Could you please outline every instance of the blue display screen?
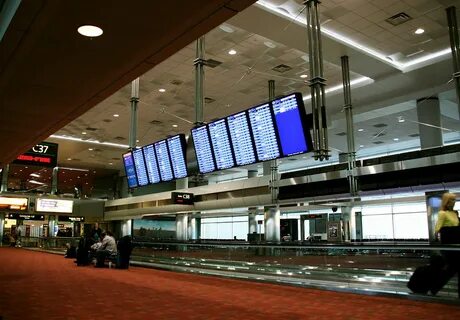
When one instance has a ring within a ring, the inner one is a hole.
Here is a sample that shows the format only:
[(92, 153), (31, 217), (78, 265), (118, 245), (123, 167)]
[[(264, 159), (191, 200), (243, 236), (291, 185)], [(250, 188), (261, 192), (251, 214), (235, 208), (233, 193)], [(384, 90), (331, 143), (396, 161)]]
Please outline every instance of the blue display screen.
[(161, 182), (161, 179), (158, 167), (158, 165), (153, 144), (145, 146), (142, 149), (144, 154), (149, 182), (152, 184)]
[(257, 156), (259, 161), (271, 160), (280, 157), (280, 152), (276, 136), (272, 115), (270, 109), (270, 105), (268, 103), (249, 109), (248, 108), (248, 113), (255, 145)]
[(200, 126), (202, 127), (193, 128), (191, 131), (197, 160), (199, 169), (199, 172), (203, 174), (211, 172), (216, 170), (212, 152), (211, 145), (208, 133), (207, 126)]
[(309, 151), (304, 129), (299, 108), (299, 107), (303, 108), (303, 104), (300, 106), (295, 94), (294, 94), (272, 101), (272, 105), (281, 146), (282, 156), (289, 156)]
[(188, 176), (185, 158), (185, 139), (184, 135), (177, 135), (167, 139), (168, 146), (171, 160), (174, 177), (177, 179), (186, 177)]
[(139, 186), (144, 186), (148, 184), (149, 182), (146, 169), (144, 158), (142, 151), (142, 149), (136, 149), (132, 151), (132, 152), (134, 163), (135, 168), (137, 176)]
[(129, 153), (123, 154), (123, 158), (125, 170), (127, 178), (128, 186), (130, 188), (134, 188), (138, 186), (137, 178), (132, 155), (130, 151)]
[(235, 163), (233, 158), (228, 131), (226, 124), (225, 119), (221, 119), (214, 122), (208, 124), (208, 128), (210, 136), (215, 158), (216, 164), (217, 169), (226, 169), (235, 166)]
[(227, 121), (229, 129), (230, 136), (235, 157), (236, 165), (244, 165), (251, 164), (256, 162), (255, 153), (251, 136), (247, 117), (246, 112), (240, 112), (240, 113), (233, 115), (227, 117)]
[(162, 181), (168, 181), (173, 180), (173, 176), (171, 164), (168, 151), (166, 140), (162, 140), (155, 143), (154, 142), (154, 146), (157, 158), (160, 175)]

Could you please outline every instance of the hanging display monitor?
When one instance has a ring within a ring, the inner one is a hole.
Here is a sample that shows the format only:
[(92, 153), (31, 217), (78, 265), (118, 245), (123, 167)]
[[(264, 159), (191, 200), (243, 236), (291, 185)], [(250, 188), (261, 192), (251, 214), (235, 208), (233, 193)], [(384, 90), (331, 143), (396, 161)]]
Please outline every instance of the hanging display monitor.
[(127, 153), (123, 154), (123, 160), (129, 188), (134, 188), (138, 186), (138, 183), (135, 169), (134, 164), (133, 157), (131, 151)]
[(147, 173), (149, 181), (149, 183), (153, 184), (161, 182), (161, 179), (158, 167), (157, 159), (155, 154), (155, 150), (153, 144), (152, 144), (142, 147), (142, 152), (143, 150), (145, 160)]
[(65, 213), (72, 213), (73, 211), (73, 200), (51, 199), (37, 198), (36, 201), (36, 211), (39, 212)]
[(280, 143), (282, 156), (284, 157), (307, 152), (311, 150), (311, 140), (309, 131), (306, 125), (306, 116), (301, 94), (300, 93), (296, 93), (274, 100), (271, 102), (275, 119), (276, 126)]
[(185, 134), (179, 134), (168, 138), (167, 141), (169, 152), (173, 170), (174, 178), (178, 179), (187, 177), (188, 174), (186, 164), (185, 155), (186, 149)]
[(275, 130), (274, 122), (269, 103), (265, 103), (265, 104), (248, 109), (248, 113), (253, 137), (254, 139), (258, 161), (263, 161), (275, 159), (281, 156)]
[(212, 146), (216, 164), (216, 167), (218, 170), (230, 168), (235, 166), (235, 162), (233, 157), (228, 130), (225, 119), (222, 119), (215, 121), (208, 124), (208, 128)]
[(159, 170), (161, 179), (163, 181), (168, 181), (173, 180), (173, 176), (171, 164), (166, 140), (162, 140), (155, 143), (154, 144), (155, 152), (157, 157)]
[(199, 172), (203, 174), (211, 172), (216, 170), (215, 162), (214, 161), (207, 126), (201, 126), (192, 129), (191, 132), (197, 160), (199, 169)]
[(252, 138), (251, 137), (249, 125), (247, 115), (245, 111), (229, 116), (228, 115), (227, 120), (232, 146), (234, 153), (236, 164), (240, 166), (243, 165), (251, 164), (256, 162), (255, 152)]
[(132, 151), (134, 164), (138, 181), (139, 186), (144, 186), (148, 184), (149, 183), (144, 157), (142, 151), (142, 149), (136, 149)]

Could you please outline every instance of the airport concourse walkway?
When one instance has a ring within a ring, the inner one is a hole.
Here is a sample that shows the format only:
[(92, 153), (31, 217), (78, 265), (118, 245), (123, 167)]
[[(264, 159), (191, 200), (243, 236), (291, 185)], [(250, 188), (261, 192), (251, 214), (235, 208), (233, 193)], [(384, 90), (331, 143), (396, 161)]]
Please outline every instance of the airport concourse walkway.
[(105, 319), (236, 319), (240, 320), (251, 319), (309, 319), (454, 319), (460, 317), (460, 306), (403, 299), (352, 294), (261, 283), (133, 267), (128, 270), (106, 269), (98, 269), (91, 266), (77, 268), (72, 259), (64, 259), (62, 256), (16, 248), (0, 247), (0, 320), (27, 319)]

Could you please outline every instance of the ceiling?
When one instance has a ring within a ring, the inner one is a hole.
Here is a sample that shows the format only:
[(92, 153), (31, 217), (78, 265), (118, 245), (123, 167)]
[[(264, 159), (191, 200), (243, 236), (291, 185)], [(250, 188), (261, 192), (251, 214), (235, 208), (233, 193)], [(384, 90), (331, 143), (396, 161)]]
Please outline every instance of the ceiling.
[[(114, 22), (122, 13), (102, 10), (97, 19), (104, 17), (104, 36), (90, 40), (80, 38), (75, 31), (76, 21), (60, 32), (44, 28), (52, 47), (65, 32), (72, 33), (72, 42), (59, 53), (59, 59), (35, 60), (23, 67), (23, 80), (14, 92), (25, 94), (14, 97), (27, 105), (35, 98), (40, 102), (36, 108), (28, 108), (11, 124), (1, 126), (4, 135), (17, 126), (36, 128), (14, 136), (15, 145), (23, 141), (21, 152), (32, 143), (45, 140), (59, 143), (59, 162), (60, 166), (122, 170), (121, 155), (127, 148), (129, 135), (131, 80), (140, 75), (140, 95), (137, 137), (141, 146), (177, 133), (189, 133), (195, 119), (195, 76), (194, 71), (195, 43), (191, 41), (199, 36), (198, 30), (182, 41), (167, 42), (172, 36), (155, 37), (157, 22), (143, 14), (148, 8), (140, 6), (132, 32), (121, 31), (122, 25)], [(460, 125), (457, 99), (452, 81), (452, 67), (445, 9), (451, 5), (460, 5), (460, 0), (323, 0), (320, 5), (324, 70), (328, 92), (326, 98), (329, 128), (329, 141), (334, 161), (339, 153), (346, 152), (346, 124), (343, 110), (342, 75), (340, 57), (347, 54), (350, 63), (356, 146), (358, 155), (362, 157), (420, 147), (419, 126), (425, 126), (418, 121), (416, 99), (439, 96), (444, 142), (457, 144), (460, 140)], [(307, 112), (311, 111), (308, 82), (310, 76), (306, 24), (302, 1), (262, 0), (244, 10), (240, 0), (231, 2), (238, 8), (230, 13), (225, 11), (230, 1), (215, 1), (225, 13), (198, 29), (205, 33), (206, 59), (216, 61), (214, 67), (206, 67), (204, 93), (207, 102), (204, 107), (204, 120), (207, 121), (240, 111), (268, 99), (268, 80), (275, 80), (276, 96), (299, 90), (304, 96)], [(281, 160), (280, 169), (287, 170), (317, 165), (309, 154)], [(41, 87), (35, 90), (31, 80), (49, 69), (60, 77), (45, 77), (59, 89), (41, 93)], [(159, 40), (172, 46), (159, 58), (150, 58)], [(38, 124), (44, 120), (39, 111), (44, 105), (49, 106), (48, 118), (60, 117), (47, 127)], [(245, 167), (218, 173), (228, 179), (247, 175)], [(404, 12), (410, 19), (396, 26), (385, 20)], [(77, 13), (75, 17), (56, 21), (66, 26), (65, 20), (82, 21)], [(289, 66), (283, 73), (273, 69), (280, 65)], [(63, 114), (56, 112), (58, 106), (68, 105)], [(20, 149), (7, 145), (15, 151), (3, 157), (8, 158)], [(414, 34), (416, 28), (424, 28), (424, 34)], [(0, 79), (0, 86), (5, 84), (4, 71)], [(5, 108), (2, 104), (3, 115), (13, 112)], [(229, 49), (234, 49), (237, 53), (229, 56)], [(34, 127), (30, 122), (34, 120), (40, 122)], [(174, 1), (164, 8), (173, 8)], [(69, 11), (71, 5), (62, 5)], [(118, 28), (110, 29), (113, 22)], [(233, 16), (238, 9), (243, 11)]]

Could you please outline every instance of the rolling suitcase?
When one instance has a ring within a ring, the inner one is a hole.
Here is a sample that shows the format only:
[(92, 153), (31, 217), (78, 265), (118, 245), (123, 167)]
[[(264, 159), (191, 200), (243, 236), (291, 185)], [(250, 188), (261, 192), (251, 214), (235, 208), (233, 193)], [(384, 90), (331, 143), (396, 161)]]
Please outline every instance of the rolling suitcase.
[(442, 272), (444, 265), (444, 259), (440, 256), (435, 256), (430, 259), (430, 264), (416, 268), (409, 281), (407, 286), (412, 292), (422, 294), (427, 294), (429, 290), (436, 286), (437, 282), (441, 281)]

